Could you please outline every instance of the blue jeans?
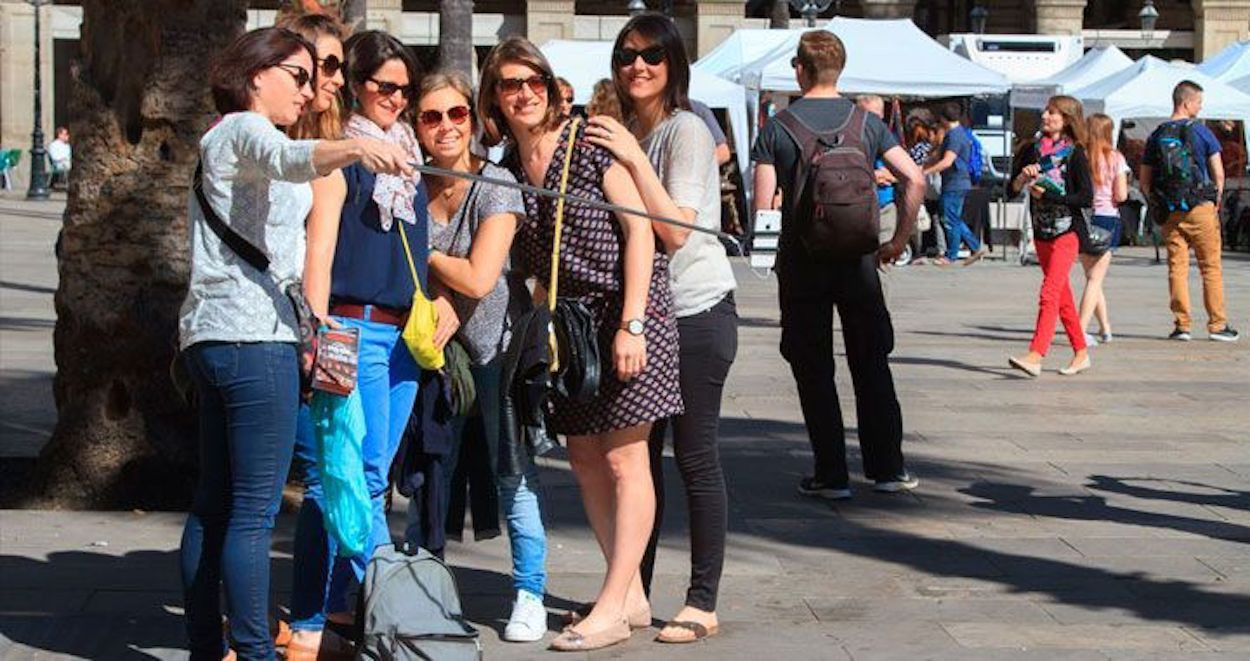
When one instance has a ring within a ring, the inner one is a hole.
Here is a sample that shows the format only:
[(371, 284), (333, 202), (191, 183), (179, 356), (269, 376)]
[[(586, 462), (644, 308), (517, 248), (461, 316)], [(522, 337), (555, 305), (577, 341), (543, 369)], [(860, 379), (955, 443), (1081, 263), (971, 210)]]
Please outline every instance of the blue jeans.
[[(546, 574), (545, 565), (547, 550), (545, 532), (538, 493), (540, 487), (536, 464), (529, 458), (524, 474), (516, 476), (498, 476), (496, 480), (510, 540), (514, 589), (527, 591), (541, 598), (545, 592)], [(497, 458), (501, 432), (501, 385), (502, 369), (498, 358), (488, 364), (472, 368), (479, 408), (482, 412), (486, 439), (492, 455)], [(455, 421), (456, 445), (447, 464), (447, 485), (455, 470), (461, 436), (465, 423), (463, 417)], [(418, 525), (420, 513), (410, 505), (408, 513), (408, 525), (410, 529)]]
[(957, 260), (961, 242), (966, 243), (971, 251), (976, 252), (982, 246), (962, 218), (962, 214), (965, 198), (969, 191), (952, 191), (941, 193), (941, 203), (943, 215), (943, 224), (946, 234), (947, 249), (945, 257), (950, 260)]
[(201, 343), (189, 347), (185, 357), (199, 397), (199, 477), (181, 541), (181, 569), (185, 602), (186, 623), (192, 659), (220, 659), (225, 651), (219, 593), (224, 585), (225, 607), (234, 648), (241, 659), (273, 659), (275, 654), (268, 627), (271, 535), (291, 459), (299, 395), (297, 352), (293, 343)]
[(294, 543), (294, 562), (291, 613), (291, 629), (318, 631), (324, 628), (326, 614), (350, 610), (348, 599), (362, 579), (373, 549), (392, 542), (384, 508), (385, 495), (389, 487), (389, 471), (415, 400), (419, 370), (396, 326), (365, 320), (333, 317), (340, 325), (361, 329), (357, 386), (365, 413), (366, 433), (361, 445), (366, 481), (372, 499), (374, 518), (369, 552), (349, 558), (337, 557), (337, 544), (325, 531), (322, 511), (323, 493), (315, 458), (315, 441), (311, 434), (311, 424), (301, 426), (305, 431), (299, 442), (298, 456), (314, 458), (305, 462), (305, 498), (298, 517)]

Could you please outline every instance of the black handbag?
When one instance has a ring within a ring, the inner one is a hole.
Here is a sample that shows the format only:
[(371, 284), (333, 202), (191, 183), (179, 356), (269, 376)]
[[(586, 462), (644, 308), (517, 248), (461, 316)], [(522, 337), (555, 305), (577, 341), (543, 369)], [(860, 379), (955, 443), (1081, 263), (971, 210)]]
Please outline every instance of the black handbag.
[[(582, 300), (558, 297), (558, 274), (561, 234), (565, 199), (560, 197), (556, 204), (548, 304), (552, 318), (549, 342), (553, 390), (561, 397), (576, 402), (590, 401), (597, 396), (601, 377), (601, 350), (599, 343), (597, 323), (592, 313)], [(559, 193), (563, 196), (566, 192), (572, 155), (580, 119), (575, 117), (569, 130), (569, 142), (564, 159)]]
[(1094, 222), (1094, 215), (1090, 209), (1083, 209), (1082, 212), (1084, 228), (1079, 235), (1081, 253), (1097, 256), (1104, 254), (1112, 248), (1111, 242), (1113, 237), (1113, 231)]
[(206, 222), (215, 235), (237, 255), (255, 269), (272, 277), (291, 305), (297, 322), (297, 327), (301, 392), (306, 394), (311, 391), (312, 375), (317, 353), (319, 321), (311, 309), (305, 297), (301, 279), (296, 279), (279, 282), (269, 271), (270, 261), (267, 255), (224, 223), (212, 208), (203, 192), (202, 177), (202, 161), (195, 170), (192, 186)]

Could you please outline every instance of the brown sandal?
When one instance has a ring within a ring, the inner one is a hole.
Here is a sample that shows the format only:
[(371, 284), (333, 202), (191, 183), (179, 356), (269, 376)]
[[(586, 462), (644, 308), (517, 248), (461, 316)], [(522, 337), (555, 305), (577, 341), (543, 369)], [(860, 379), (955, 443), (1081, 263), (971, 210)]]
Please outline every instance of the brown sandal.
[(719, 625), (717, 624), (708, 627), (700, 623), (688, 621), (671, 621), (666, 624), (664, 629), (673, 628), (692, 632), (693, 638), (666, 636), (662, 628), (660, 635), (656, 636), (656, 641), (664, 643), (675, 644), (683, 644), (696, 642), (717, 634), (719, 630)]

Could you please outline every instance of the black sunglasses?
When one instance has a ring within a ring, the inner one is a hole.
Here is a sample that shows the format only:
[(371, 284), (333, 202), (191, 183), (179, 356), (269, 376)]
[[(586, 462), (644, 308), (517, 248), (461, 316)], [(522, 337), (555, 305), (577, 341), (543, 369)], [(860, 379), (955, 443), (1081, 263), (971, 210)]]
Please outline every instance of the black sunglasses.
[(658, 45), (654, 45), (640, 51), (628, 48), (622, 48), (613, 52), (613, 62), (616, 67), (620, 68), (632, 65), (640, 56), (647, 65), (655, 66), (665, 61), (666, 57), (666, 53), (663, 47)]
[(526, 78), (503, 78), (498, 81), (497, 87), (500, 92), (510, 95), (520, 92), (522, 86), (528, 86), (531, 92), (535, 95), (539, 95), (545, 93), (547, 89), (548, 77), (542, 74), (536, 74)]
[(377, 80), (371, 77), (365, 79), (375, 84), (377, 88), (377, 93), (384, 97), (389, 97), (398, 91), (402, 92), (404, 98), (410, 100), (414, 92), (412, 85), (402, 85), (397, 83)]
[(318, 58), (317, 62), (319, 63), (322, 74), (328, 77), (333, 77), (339, 70), (346, 70), (347, 64), (346, 60), (341, 60), (335, 55), (331, 54), (325, 58)]
[(310, 83), (312, 79), (312, 75), (307, 70), (300, 66), (293, 64), (281, 63), (276, 66), (291, 75), (297, 84), (297, 87), (301, 89)]

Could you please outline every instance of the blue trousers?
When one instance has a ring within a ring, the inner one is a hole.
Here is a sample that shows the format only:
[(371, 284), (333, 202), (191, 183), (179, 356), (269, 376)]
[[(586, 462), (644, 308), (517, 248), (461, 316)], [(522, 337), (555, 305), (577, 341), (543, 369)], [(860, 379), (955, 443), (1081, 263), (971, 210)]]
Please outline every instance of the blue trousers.
[(240, 659), (272, 659), (275, 655), (268, 625), (271, 535), (291, 459), (299, 395), (297, 353), (293, 343), (227, 343), (205, 342), (189, 347), (186, 357), (199, 399), (199, 454), (200, 472), (181, 544), (181, 567), (191, 659), (220, 660), (225, 650), (219, 594), (224, 585), (225, 607), (234, 648)]
[(326, 532), (322, 513), (323, 493), (315, 459), (315, 439), (311, 437), (311, 424), (301, 425), (307, 435), (299, 440), (299, 456), (314, 458), (304, 462), (305, 498), (298, 517), (294, 545), (294, 562), (291, 611), (292, 630), (323, 630), (327, 613), (350, 611), (349, 598), (362, 579), (373, 548), (392, 542), (384, 508), (386, 491), (389, 487), (389, 472), (417, 393), (418, 368), (395, 326), (371, 321), (334, 317), (344, 327), (355, 327), (361, 330), (357, 384), (365, 413), (366, 434), (361, 444), (366, 481), (372, 499), (374, 518), (372, 539), (369, 552), (349, 558), (338, 557), (336, 544)]
[(943, 213), (943, 226), (946, 233), (947, 251), (945, 256), (950, 260), (957, 259), (961, 243), (966, 243), (971, 251), (975, 252), (980, 249), (981, 245), (971, 230), (963, 220), (962, 213), (967, 191), (942, 192), (940, 199)]

